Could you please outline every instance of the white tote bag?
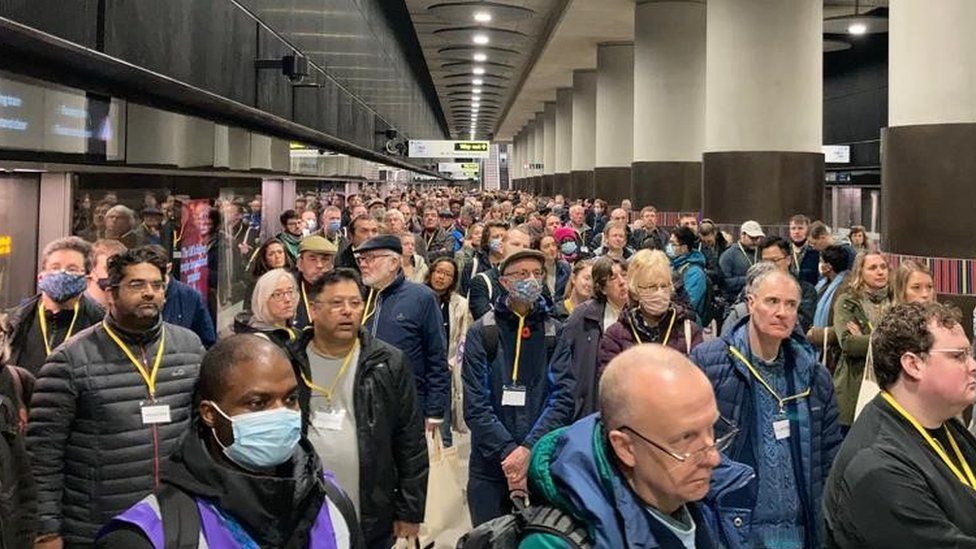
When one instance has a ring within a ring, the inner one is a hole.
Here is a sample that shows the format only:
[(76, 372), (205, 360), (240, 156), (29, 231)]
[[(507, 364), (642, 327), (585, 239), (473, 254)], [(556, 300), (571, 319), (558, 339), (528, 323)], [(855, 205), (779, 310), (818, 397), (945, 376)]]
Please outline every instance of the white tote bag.
[(856, 419), (864, 407), (880, 393), (880, 389), (876, 379), (873, 363), (873, 336), (869, 338), (869, 343), (865, 360), (865, 364), (864, 371), (856, 405), (854, 418)]
[(465, 492), (466, 479), (462, 477), (462, 470), (456, 445), (445, 449), (439, 431), (433, 434), (427, 433), (429, 461), (428, 489), (425, 510), (425, 520), (421, 527), (419, 540), (421, 547), (439, 549), (453, 549), (460, 537), (472, 529)]

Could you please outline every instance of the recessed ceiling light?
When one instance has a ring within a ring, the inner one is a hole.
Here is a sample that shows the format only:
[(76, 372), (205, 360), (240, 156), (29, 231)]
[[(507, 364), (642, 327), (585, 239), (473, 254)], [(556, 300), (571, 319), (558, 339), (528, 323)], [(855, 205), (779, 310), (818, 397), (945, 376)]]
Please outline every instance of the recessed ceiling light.
[(487, 12), (481, 11), (474, 14), (474, 20), (481, 23), (490, 22), (492, 18), (491, 14)]
[(853, 23), (848, 28), (848, 33), (854, 35), (862, 35), (866, 33), (868, 29), (866, 24), (862, 23)]
[(477, 78), (476, 78), (472, 80), (472, 84), (476, 86), (480, 86), (484, 83), (483, 79)]
[(484, 67), (477, 66), (472, 69), (472, 74), (477, 75), (484, 75), (486, 71)]
[(476, 62), (485, 62), (487, 59), (487, 54), (483, 53), (478, 52), (478, 53), (473, 54), (473, 60)]
[(484, 45), (489, 43), (489, 37), (484, 34), (477, 34), (473, 36), (473, 43), (480, 45)]
[(480, 95), (482, 92), (481, 88), (475, 88), (473, 89), (472, 90), (472, 94), (476, 95)]

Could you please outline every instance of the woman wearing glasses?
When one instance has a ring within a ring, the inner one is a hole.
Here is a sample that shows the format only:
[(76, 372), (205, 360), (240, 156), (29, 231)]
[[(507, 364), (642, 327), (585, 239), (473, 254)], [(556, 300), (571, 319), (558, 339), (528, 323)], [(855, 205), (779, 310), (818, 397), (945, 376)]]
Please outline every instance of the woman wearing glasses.
[(458, 351), (462, 344), (462, 340), (467, 332), (472, 320), (468, 307), (467, 299), (455, 292), (459, 276), (456, 264), (452, 258), (443, 257), (433, 260), (424, 282), (434, 292), (441, 310), (443, 321), (443, 330), (448, 349), (447, 360), (452, 372), (452, 386), (450, 404), (450, 409), (446, 410), (445, 421), (442, 427), (442, 432), (445, 442), (450, 443), (450, 426), (461, 432), (467, 432), (463, 422), (462, 385)]
[(294, 276), (284, 269), (269, 270), (257, 280), (251, 299), (251, 312), (242, 312), (235, 317), (234, 332), (238, 334), (247, 333), (255, 333), (263, 336), (282, 347), (295, 338), (297, 334), (291, 326), (298, 304), (298, 294)]
[(601, 372), (612, 359), (625, 350), (637, 344), (654, 343), (670, 347), (687, 356), (702, 340), (702, 329), (694, 322), (695, 313), (675, 301), (669, 260), (664, 253), (658, 250), (640, 250), (629, 260), (627, 272), (627, 288), (631, 302), (621, 313), (617, 322), (609, 327), (600, 343), (599, 358), (599, 368)]

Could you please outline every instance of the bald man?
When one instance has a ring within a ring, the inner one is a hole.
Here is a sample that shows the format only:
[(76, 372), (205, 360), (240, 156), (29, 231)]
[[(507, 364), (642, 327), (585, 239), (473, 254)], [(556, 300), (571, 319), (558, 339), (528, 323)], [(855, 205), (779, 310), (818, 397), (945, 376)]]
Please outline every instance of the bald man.
[[(587, 416), (567, 428), (550, 433), (535, 445), (529, 472), (530, 486), (535, 503), (544, 502), (571, 517), (593, 517), (591, 524), (572, 523), (596, 547), (673, 547), (678, 548), (745, 547), (741, 516), (729, 511), (706, 507), (719, 500), (750, 508), (752, 468), (722, 458), (720, 452), (733, 441), (738, 429), (720, 417), (713, 391), (706, 376), (680, 353), (658, 345), (638, 345), (627, 350), (610, 362), (599, 383), (600, 413)], [(531, 533), (520, 542), (520, 549), (569, 546), (551, 533)]]

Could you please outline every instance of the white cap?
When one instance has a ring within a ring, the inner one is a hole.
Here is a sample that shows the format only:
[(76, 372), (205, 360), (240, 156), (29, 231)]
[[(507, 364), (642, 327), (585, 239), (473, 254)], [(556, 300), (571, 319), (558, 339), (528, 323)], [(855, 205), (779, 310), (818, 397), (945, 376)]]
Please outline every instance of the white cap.
[(749, 220), (742, 224), (740, 233), (743, 233), (750, 237), (755, 238), (759, 238), (766, 237), (759, 223), (753, 220)]

